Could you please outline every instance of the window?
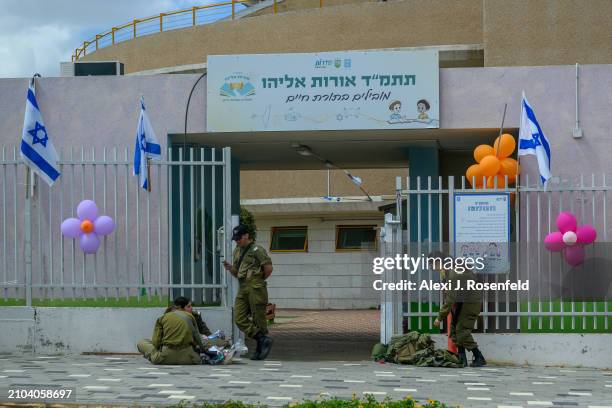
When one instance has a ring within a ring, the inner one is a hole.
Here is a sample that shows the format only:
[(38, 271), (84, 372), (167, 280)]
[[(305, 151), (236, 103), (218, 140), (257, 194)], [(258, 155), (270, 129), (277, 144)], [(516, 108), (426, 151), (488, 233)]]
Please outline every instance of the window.
[(377, 232), (375, 225), (347, 225), (343, 226), (337, 226), (336, 237), (336, 251), (342, 251), (374, 250), (377, 248), (376, 241)]
[(307, 227), (303, 226), (296, 227), (273, 227), (270, 248), (271, 252), (305, 252), (308, 250)]

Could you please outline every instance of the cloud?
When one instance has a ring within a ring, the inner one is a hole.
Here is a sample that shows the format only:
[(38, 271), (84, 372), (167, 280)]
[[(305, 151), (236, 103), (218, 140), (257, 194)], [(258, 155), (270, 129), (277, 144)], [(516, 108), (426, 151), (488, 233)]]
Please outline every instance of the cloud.
[(138, 18), (148, 17), (166, 11), (186, 8), (206, 3), (211, 1), (181, 0), (54, 0), (2, 0), (2, 13), (0, 13), (0, 77), (30, 77), (35, 71), (44, 76), (58, 76), (60, 61), (69, 61), (74, 50), (81, 43), (110, 28)]

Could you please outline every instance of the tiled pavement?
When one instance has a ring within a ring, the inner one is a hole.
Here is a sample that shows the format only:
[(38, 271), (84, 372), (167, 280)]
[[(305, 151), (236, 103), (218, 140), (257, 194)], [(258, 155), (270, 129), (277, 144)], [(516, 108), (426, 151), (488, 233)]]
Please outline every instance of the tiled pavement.
[(70, 387), (76, 389), (77, 403), (133, 405), (166, 405), (183, 400), (192, 402), (209, 401), (240, 400), (278, 406), (297, 400), (324, 397), (351, 398), (353, 394), (362, 395), (370, 393), (380, 399), (387, 397), (399, 399), (410, 395), (421, 401), (431, 398), (466, 407), (516, 407), (545, 406), (612, 407), (612, 372), (592, 369), (578, 369), (518, 367), (497, 367), (456, 369), (424, 368), (367, 362), (311, 362), (257, 361), (243, 360), (228, 366), (153, 366), (141, 357), (5, 355), (0, 355), (0, 402), (7, 402), (6, 389), (17, 387), (29, 388)]
[(269, 328), (275, 343), (270, 358), (280, 360), (294, 360), (309, 361), (336, 360), (359, 361), (368, 359), (373, 345), (379, 341), (380, 323), (380, 312), (376, 310), (317, 310), (277, 309), (275, 323)]

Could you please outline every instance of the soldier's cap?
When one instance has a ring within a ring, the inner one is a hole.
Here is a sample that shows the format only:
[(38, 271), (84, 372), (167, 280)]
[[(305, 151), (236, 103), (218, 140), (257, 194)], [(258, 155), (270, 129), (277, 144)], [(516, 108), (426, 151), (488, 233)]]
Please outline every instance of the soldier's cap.
[(236, 241), (240, 239), (245, 234), (250, 232), (249, 228), (245, 225), (244, 224), (240, 224), (233, 229), (232, 234), (232, 240)]

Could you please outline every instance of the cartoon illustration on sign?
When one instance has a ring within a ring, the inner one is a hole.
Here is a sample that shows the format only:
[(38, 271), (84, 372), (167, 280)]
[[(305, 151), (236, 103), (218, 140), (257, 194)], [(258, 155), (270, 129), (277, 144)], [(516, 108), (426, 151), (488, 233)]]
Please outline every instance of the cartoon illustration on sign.
[(418, 121), (419, 120), (425, 120), (429, 119), (429, 117), (427, 111), (429, 111), (430, 107), (429, 103), (426, 99), (422, 99), (417, 102)]
[(389, 123), (402, 123), (403, 118), (401, 114), (401, 108), (402, 104), (399, 100), (395, 100), (389, 105), (389, 109), (392, 113), (389, 118), (388, 124)]
[(289, 108), (289, 112), (285, 113), (284, 117), (286, 121), (292, 121), (294, 122), (298, 120), (301, 116), (302, 115), (298, 112), (296, 112), (292, 109), (294, 108)]
[(343, 111), (341, 112), (336, 115), (336, 119), (339, 121), (347, 119), (352, 118), (358, 119), (361, 114), (359, 106), (358, 108), (343, 108)]

